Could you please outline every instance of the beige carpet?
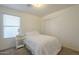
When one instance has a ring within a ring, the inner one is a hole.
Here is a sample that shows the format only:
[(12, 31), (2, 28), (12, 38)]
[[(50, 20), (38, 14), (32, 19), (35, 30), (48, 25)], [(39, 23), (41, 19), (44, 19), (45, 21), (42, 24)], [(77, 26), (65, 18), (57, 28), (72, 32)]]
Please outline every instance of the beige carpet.
[[(17, 49), (15, 48), (11, 48), (9, 49), (5, 49), (7, 50), (0, 51), (0, 55), (31, 55), (31, 53), (28, 49), (24, 48)], [(63, 48), (59, 54), (60, 55), (79, 55), (79, 52), (77, 52), (67, 48)]]
[(29, 51), (25, 48), (21, 48), (17, 49), (15, 48), (11, 48), (9, 49), (5, 49), (7, 50), (0, 51), (0, 55), (31, 55), (30, 51)]
[(73, 50), (68, 48), (62, 47), (64, 48), (60, 51), (59, 55), (79, 55), (79, 52)]

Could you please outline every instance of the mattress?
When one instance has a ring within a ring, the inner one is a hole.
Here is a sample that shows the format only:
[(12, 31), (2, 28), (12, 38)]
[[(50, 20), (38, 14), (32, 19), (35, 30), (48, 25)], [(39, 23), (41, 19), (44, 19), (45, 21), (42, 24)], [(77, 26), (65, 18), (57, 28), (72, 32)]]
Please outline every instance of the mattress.
[(52, 36), (44, 35), (38, 34), (40, 35), (30, 35), (26, 36), (26, 40), (25, 38), (24, 42), (26, 46), (32, 53), (32, 54), (37, 55), (54, 55), (58, 54), (58, 53), (61, 49), (61, 44), (57, 38)]

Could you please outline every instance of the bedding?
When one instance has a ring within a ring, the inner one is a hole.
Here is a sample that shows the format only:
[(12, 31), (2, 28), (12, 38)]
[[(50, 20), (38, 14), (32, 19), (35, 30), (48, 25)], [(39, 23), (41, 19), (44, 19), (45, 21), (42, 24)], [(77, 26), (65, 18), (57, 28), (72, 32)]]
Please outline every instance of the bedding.
[(54, 55), (58, 54), (58, 53), (61, 49), (61, 45), (57, 38), (55, 37), (50, 36), (46, 35), (39, 34), (35, 35), (37, 34), (33, 35), (35, 34), (31, 35), (26, 35), (26, 39), (24, 40), (25, 46), (33, 53), (31, 54), (38, 55)]

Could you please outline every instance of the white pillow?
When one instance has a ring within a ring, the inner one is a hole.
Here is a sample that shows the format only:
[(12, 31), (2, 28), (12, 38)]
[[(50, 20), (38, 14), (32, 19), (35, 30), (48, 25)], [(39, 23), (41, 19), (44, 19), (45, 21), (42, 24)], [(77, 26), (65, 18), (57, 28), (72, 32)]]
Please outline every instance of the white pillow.
[(26, 32), (26, 35), (39, 35), (40, 33), (36, 31), (29, 31), (31, 32)]

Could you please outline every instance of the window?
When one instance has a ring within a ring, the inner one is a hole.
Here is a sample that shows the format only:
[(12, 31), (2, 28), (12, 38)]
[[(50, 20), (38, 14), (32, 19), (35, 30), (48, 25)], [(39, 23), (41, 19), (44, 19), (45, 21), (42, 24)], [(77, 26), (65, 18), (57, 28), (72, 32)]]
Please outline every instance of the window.
[(4, 14), (3, 16), (3, 20), (4, 32), (4, 38), (9, 38), (14, 37), (19, 34), (19, 31), (18, 31), (20, 28), (20, 17), (10, 15)]

